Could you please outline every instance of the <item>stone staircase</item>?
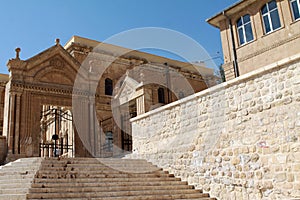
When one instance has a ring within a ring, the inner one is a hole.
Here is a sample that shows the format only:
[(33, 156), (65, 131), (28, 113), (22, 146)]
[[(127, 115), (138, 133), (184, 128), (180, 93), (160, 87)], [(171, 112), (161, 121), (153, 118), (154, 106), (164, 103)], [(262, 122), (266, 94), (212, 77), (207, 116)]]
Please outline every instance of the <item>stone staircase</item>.
[(22, 200), (26, 199), (26, 195), (33, 181), (34, 177), (40, 166), (42, 159), (40, 158), (24, 158), (14, 161), (16, 162), (11, 162), (3, 166), (0, 166), (0, 200)]
[[(31, 199), (74, 200), (150, 200), (184, 199), (213, 200), (208, 194), (204, 194), (200, 191), (195, 189), (179, 179), (157, 167), (143, 160), (135, 160), (111, 158), (102, 159), (88, 158), (63, 158), (61, 159), (49, 158), (43, 160), (36, 171), (33, 181), (27, 181), (28, 184), (23, 186), (23, 182), (15, 182), (11, 184), (2, 184), (9, 188), (14, 188), (2, 191), (2, 187), (0, 185), (1, 193), (7, 197), (1, 199), (14, 199), (9, 196), (18, 192), (23, 194), (17, 199)], [(13, 163), (10, 165), (16, 167), (13, 171), (23, 170), (22, 166), (17, 168), (17, 164)], [(6, 172), (10, 173), (5, 177), (13, 176), (13, 173), (9, 172), (8, 166)], [(32, 179), (34, 174), (32, 174), (28, 171)], [(25, 189), (19, 191), (20, 188), (29, 188)]]

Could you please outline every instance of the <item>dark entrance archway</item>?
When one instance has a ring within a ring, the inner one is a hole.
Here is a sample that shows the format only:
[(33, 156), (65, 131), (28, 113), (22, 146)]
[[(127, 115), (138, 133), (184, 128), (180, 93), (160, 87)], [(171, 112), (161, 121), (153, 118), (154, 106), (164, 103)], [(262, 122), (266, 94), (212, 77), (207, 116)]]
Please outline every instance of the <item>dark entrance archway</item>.
[(40, 153), (40, 157), (56, 157), (60, 156), (69, 157), (74, 157), (74, 134), (73, 117), (70, 108), (63, 107), (50, 105), (43, 105), (41, 113), (41, 130)]

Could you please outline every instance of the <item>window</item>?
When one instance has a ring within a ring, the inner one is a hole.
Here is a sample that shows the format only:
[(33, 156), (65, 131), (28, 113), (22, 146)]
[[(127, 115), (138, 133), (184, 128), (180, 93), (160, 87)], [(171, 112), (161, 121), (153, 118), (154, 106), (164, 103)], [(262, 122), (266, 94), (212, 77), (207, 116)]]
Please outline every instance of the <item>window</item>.
[(300, 18), (300, 0), (290, 0), (290, 3), (293, 16), (293, 19), (296, 20)]
[(237, 27), (239, 40), (239, 44), (242, 45), (251, 41), (255, 38), (253, 38), (253, 33), (251, 23), (250, 15), (248, 14), (243, 16), (237, 20)]
[(112, 152), (113, 150), (113, 134), (110, 130), (109, 132), (106, 132), (105, 135), (105, 142), (104, 149), (108, 152)]
[(165, 103), (165, 99), (164, 90), (163, 88), (159, 88), (158, 91), (158, 102), (161, 103)]
[(273, 0), (263, 6), (261, 10), (262, 17), (264, 26), (265, 33), (268, 33), (273, 31), (281, 27), (281, 25), (278, 10), (276, 2), (276, 0)]
[(110, 97), (113, 93), (113, 81), (111, 79), (107, 78), (105, 80), (105, 95), (110, 95)]

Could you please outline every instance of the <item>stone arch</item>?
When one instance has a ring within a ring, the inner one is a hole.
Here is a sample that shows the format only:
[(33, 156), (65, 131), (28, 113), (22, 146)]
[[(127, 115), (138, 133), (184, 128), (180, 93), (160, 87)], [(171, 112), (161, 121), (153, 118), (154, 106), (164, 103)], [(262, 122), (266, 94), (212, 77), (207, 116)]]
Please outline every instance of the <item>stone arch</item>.
[(43, 82), (57, 84), (69, 85), (73, 85), (76, 75), (71, 74), (64, 71), (60, 69), (56, 69), (51, 67), (44, 70), (39, 70), (35, 75), (33, 78), (35, 81), (39, 82)]

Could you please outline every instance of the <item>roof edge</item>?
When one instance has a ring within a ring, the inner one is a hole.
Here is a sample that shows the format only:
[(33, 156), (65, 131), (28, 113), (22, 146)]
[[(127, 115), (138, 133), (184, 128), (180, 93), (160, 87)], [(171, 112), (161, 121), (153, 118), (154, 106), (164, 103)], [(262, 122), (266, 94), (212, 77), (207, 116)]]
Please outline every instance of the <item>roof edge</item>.
[(257, 0), (239, 0), (239, 1), (223, 10), (223, 11), (218, 13), (211, 17), (207, 19), (206, 18), (206, 22), (213, 26), (217, 28), (220, 28), (219, 24), (219, 20), (220, 21), (224, 19), (225, 19), (224, 13), (225, 14), (229, 16), (230, 16), (235, 13), (242, 9), (248, 5), (256, 1)]

